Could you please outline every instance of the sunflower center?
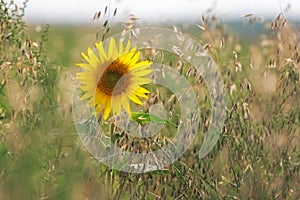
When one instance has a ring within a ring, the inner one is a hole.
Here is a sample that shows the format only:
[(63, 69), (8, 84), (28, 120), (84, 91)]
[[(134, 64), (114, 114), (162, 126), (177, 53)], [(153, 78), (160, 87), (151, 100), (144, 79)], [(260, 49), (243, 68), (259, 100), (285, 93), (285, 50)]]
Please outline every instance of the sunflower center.
[(105, 93), (105, 94), (110, 96), (114, 95), (118, 95), (125, 91), (129, 83), (129, 76), (126, 74), (128, 70), (127, 71), (127, 66), (117, 60), (111, 63), (104, 71), (97, 85), (97, 88), (101, 90), (101, 92)]
[(104, 83), (104, 85), (109, 88), (114, 88), (115, 86), (118, 82), (122, 76), (122, 74), (118, 72), (114, 72), (108, 71), (104, 74), (103, 73), (103, 78), (102, 76)]

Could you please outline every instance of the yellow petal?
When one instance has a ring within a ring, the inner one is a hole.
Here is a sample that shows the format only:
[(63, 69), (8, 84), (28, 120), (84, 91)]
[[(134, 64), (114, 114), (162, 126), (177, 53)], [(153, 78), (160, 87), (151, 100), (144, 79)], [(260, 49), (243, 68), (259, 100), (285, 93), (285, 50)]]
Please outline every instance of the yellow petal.
[(106, 102), (105, 103), (103, 117), (105, 121), (108, 117), (111, 110), (111, 99), (110, 98), (106, 98)]
[(89, 77), (81, 74), (77, 74), (76, 78), (82, 83), (89, 83), (93, 82), (91, 80), (93, 79)]
[(100, 92), (96, 91), (94, 95), (95, 95), (95, 102), (94, 100), (95, 104), (100, 104), (104, 106), (105, 106), (106, 99), (107, 99), (106, 95)]
[(132, 76), (132, 81), (133, 81), (139, 84), (140, 85), (142, 85), (147, 84), (152, 82), (152, 80), (148, 78), (138, 77), (134, 76), (133, 78)]
[(136, 76), (144, 76), (149, 74), (152, 73), (153, 70), (149, 69), (147, 70), (137, 71), (133, 71), (130, 73)]
[(130, 100), (137, 104), (142, 105), (142, 103), (140, 99), (134, 94), (133, 94), (129, 96)]
[(124, 62), (126, 62), (126, 64), (131, 62), (132, 57), (135, 53), (136, 52), (136, 48), (135, 48), (131, 50), (128, 54), (124, 55)]
[(108, 57), (111, 59), (115, 59), (117, 56), (116, 44), (114, 38), (112, 37), (111, 36), (110, 41), (108, 52)]
[(96, 73), (94, 69), (93, 71), (89, 71), (79, 72), (77, 74), (78, 77), (85, 77), (90, 78), (93, 77), (91, 78), (97, 77), (95, 75)]
[(89, 71), (93, 70), (94, 68), (95, 70), (95, 67), (87, 63), (77, 63), (76, 66), (80, 67)]
[(91, 65), (95, 67), (97, 66), (97, 62), (95, 60), (91, 59), (85, 54), (82, 52), (81, 54), (84, 59)]
[(95, 86), (91, 84), (87, 85), (80, 85), (79, 88), (84, 91), (91, 91), (95, 90)]
[(119, 44), (119, 55), (122, 55), (123, 53), (123, 49), (124, 51), (123, 47), (123, 43), (120, 39)]
[(96, 113), (102, 113), (104, 109), (104, 106), (101, 104), (99, 104), (95, 107)]
[(93, 60), (94, 64), (95, 63), (97, 64), (94, 66), (98, 66), (100, 64), (100, 60), (99, 59), (92, 50), (91, 48), (88, 48), (88, 55), (91, 60)]
[(137, 93), (136, 91), (135, 95), (136, 95), (143, 98), (147, 98), (148, 96), (143, 93)]
[(129, 104), (127, 97), (127, 95), (125, 95), (124, 93), (120, 95), (121, 97), (121, 102), (124, 108), (129, 115), (130, 117), (131, 113), (131, 112)]
[(102, 62), (109, 60), (108, 59), (108, 58), (103, 47), (103, 46), (102, 42), (97, 43), (95, 44), (97, 49), (98, 49), (99, 55)]
[(130, 40), (128, 40), (124, 53), (128, 53), (130, 48), (131, 43)]
[(121, 103), (121, 99), (120, 95), (113, 97), (112, 102), (113, 100), (112, 104), (113, 108), (113, 112), (118, 115), (121, 113), (121, 105), (120, 101)]
[(142, 70), (148, 68), (152, 63), (153, 62), (145, 61), (141, 61), (143, 62), (139, 62), (131, 66), (130, 67), (129, 69), (133, 71), (138, 70)]
[(142, 87), (140, 87), (135, 90), (135, 94), (139, 95), (140, 94), (146, 94), (150, 93), (148, 90)]
[(140, 51), (137, 51), (135, 55), (131, 58), (129, 63), (127, 64), (130, 66), (136, 64), (136, 63), (138, 60), (140, 56)]
[(87, 92), (81, 96), (80, 99), (81, 100), (83, 100), (89, 98), (93, 96), (91, 93)]

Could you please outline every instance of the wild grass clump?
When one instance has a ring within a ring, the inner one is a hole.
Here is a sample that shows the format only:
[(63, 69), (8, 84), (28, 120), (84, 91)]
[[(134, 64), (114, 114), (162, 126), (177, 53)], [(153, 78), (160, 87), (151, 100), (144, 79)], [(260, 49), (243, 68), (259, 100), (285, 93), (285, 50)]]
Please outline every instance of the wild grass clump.
[(75, 157), (79, 158), (81, 154), (74, 144), (76, 141), (74, 135), (69, 132), (65, 134), (57, 134), (68, 130), (72, 130), (70, 124), (65, 122), (62, 117), (59, 106), (60, 102), (60, 93), (58, 85), (59, 79), (59, 67), (48, 60), (48, 53), (45, 46), (48, 38), (49, 26), (45, 26), (42, 30), (37, 40), (32, 40), (29, 35), (27, 25), (23, 22), (24, 11), (28, 2), (24, 2), (23, 7), (19, 7), (12, 1), (8, 3), (2, 0), (0, 6), (0, 101), (0, 199), (39, 199), (43, 198), (62, 199), (68, 199), (70, 195), (67, 188), (72, 188), (76, 181), (70, 181), (82, 178), (76, 175), (81, 169), (82, 164)]
[[(227, 97), (226, 107), (227, 117), (218, 143), (206, 157), (200, 159), (198, 155), (203, 137), (209, 125), (211, 116), (211, 102), (205, 83), (188, 63), (180, 62), (170, 55), (160, 53), (153, 56), (150, 52), (149, 57), (159, 62), (167, 60), (169, 65), (177, 69), (182, 68), (181, 72), (201, 93), (199, 100), (200, 112), (199, 141), (193, 145), (174, 163), (162, 170), (140, 174), (125, 173), (108, 168), (93, 158), (83, 147), (79, 140), (72, 121), (71, 96), (74, 71), (74, 64), (79, 62), (80, 53), (79, 46), (83, 50), (93, 42), (90, 38), (93, 27), (83, 34), (82, 30), (67, 28), (43, 27), (42, 31), (31, 34), (32, 30), (22, 21), (27, 1), (20, 9), (13, 2), (7, 3), (1, 0), (0, 7), (0, 162), (0, 199), (299, 199), (300, 165), (300, 110), (299, 67), (300, 63), (299, 28), (291, 23), (281, 13), (272, 22), (264, 22), (252, 15), (245, 15), (245, 21), (250, 27), (256, 23), (262, 23), (266, 29), (259, 39), (254, 41), (240, 41), (231, 28), (213, 15), (203, 15), (199, 22), (197, 31), (193, 35), (211, 56), (218, 67), (224, 81)], [(102, 40), (108, 37), (112, 31), (121, 29), (110, 25), (110, 16), (117, 15), (117, 9), (106, 7), (94, 15), (94, 20), (100, 20), (100, 25), (96, 32), (96, 40)], [(162, 91), (153, 93), (147, 102), (148, 106), (154, 102), (168, 102)], [(131, 16), (125, 27), (126, 32), (136, 27), (138, 18)], [(88, 33), (88, 39), (81, 36)], [(172, 100), (169, 107), (175, 107)], [(74, 37), (74, 41), (64, 40)], [(66, 52), (60, 56), (56, 52)], [(139, 145), (143, 145), (140, 139)]]
[[(197, 36), (206, 50), (214, 59), (221, 72), (226, 86), (227, 96), (227, 118), (218, 144), (208, 156), (200, 160), (198, 156), (199, 144), (195, 145), (190, 149), (177, 161), (165, 170), (144, 174), (130, 174), (111, 171), (112, 180), (111, 184), (114, 189), (111, 193), (113, 199), (240, 199), (248, 198), (255, 199), (295, 199), (299, 198), (297, 183), (299, 179), (299, 101), (299, 39), (297, 35), (297, 29), (285, 19), (283, 15), (279, 15), (275, 20), (269, 23), (264, 23), (266, 27), (266, 34), (261, 35), (259, 43), (249, 44), (238, 40), (226, 25), (219, 22), (216, 17), (202, 17), (202, 23), (198, 26), (203, 32)], [(199, 134), (203, 134), (207, 128), (210, 117), (210, 101), (201, 103), (201, 124), (204, 129), (200, 129)], [(261, 23), (261, 19), (249, 21), (249, 26), (257, 22)]]

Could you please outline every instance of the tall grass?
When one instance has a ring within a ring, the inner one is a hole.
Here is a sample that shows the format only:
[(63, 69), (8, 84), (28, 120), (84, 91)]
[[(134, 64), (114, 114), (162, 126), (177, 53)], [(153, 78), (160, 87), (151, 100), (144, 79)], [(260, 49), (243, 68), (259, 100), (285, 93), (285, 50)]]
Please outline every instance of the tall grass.
[[(41, 31), (31, 34), (32, 30), (23, 21), (26, 3), (20, 8), (16, 7), (13, 2), (7, 3), (1, 0), (0, 7), (0, 160), (0, 199), (299, 199), (300, 165), (300, 109), (299, 100), (300, 96), (299, 81), (299, 27), (287, 22), (283, 15), (279, 15), (274, 21), (266, 22), (266, 34), (261, 35), (259, 42), (239, 41), (230, 28), (215, 17), (203, 16), (199, 24), (200, 29), (194, 35), (213, 58), (219, 69), (226, 86), (227, 98), (227, 119), (217, 146), (204, 159), (199, 159), (198, 154), (201, 143), (194, 145), (165, 170), (140, 174), (125, 173), (110, 169), (93, 159), (81, 145), (72, 122), (71, 103), (70, 99), (75, 68), (73, 64), (79, 61), (80, 52), (93, 42), (94, 37), (84, 38), (81, 33), (61, 28), (56, 29), (48, 26), (43, 27)], [(209, 124), (210, 116), (210, 103), (208, 94), (203, 94), (208, 96), (198, 103), (201, 107), (200, 128), (199, 134), (204, 134)], [(102, 25), (105, 38), (109, 32), (107, 22)], [(257, 23), (253, 16), (246, 16), (246, 22)], [(68, 38), (73, 37), (72, 41), (63, 40), (65, 32)], [(199, 85), (205, 89), (205, 83), (200, 81)], [(98, 31), (96, 39), (103, 39)], [(82, 43), (74, 39), (83, 38)], [(91, 34), (92, 28), (85, 33)]]

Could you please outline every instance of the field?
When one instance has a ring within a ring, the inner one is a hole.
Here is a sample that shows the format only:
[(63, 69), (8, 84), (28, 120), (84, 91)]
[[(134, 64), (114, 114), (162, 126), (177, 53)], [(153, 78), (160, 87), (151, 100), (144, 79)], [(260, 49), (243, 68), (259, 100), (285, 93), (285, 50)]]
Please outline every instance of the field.
[[(189, 63), (182, 62), (169, 52), (158, 53), (154, 61), (168, 64), (178, 70), (178, 63), (182, 64), (181, 73), (192, 85), (199, 95), (197, 96), (200, 109), (197, 139), (177, 160), (163, 169), (144, 173), (129, 173), (110, 168), (95, 159), (82, 144), (74, 124), (73, 113), (73, 90), (79, 68), (74, 64), (82, 62), (81, 52), (87, 52), (88, 47), (93, 47), (95, 42), (126, 29), (130, 30), (136, 26), (136, 20), (133, 16), (126, 25), (116, 25), (111, 27), (105, 17), (100, 19), (98, 27), (54, 26), (34, 26), (23, 23), (24, 10), (5, 3), (1, 0), (0, 5), (0, 194), (0, 200), (22, 199), (139, 199), (300, 199), (300, 84), (299, 80), (300, 66), (300, 26), (288, 21), (282, 14), (273, 20), (262, 22), (255, 16), (245, 16), (240, 31), (211, 15), (203, 15), (198, 24), (184, 24), (174, 27), (166, 26), (178, 33), (189, 33), (191, 37), (203, 46), (205, 52), (211, 57), (222, 77), (226, 94), (226, 118), (217, 143), (209, 154), (203, 158), (199, 158), (199, 151), (212, 117), (210, 96), (205, 82)], [(163, 146), (171, 142), (173, 135), (168, 135), (167, 129), (148, 140), (132, 138), (115, 128), (115, 123), (111, 120), (106, 122), (98, 122), (107, 127), (107, 137), (117, 145), (129, 151), (147, 150)], [(147, 88), (151, 92), (146, 102), (152, 105), (155, 98), (165, 108), (173, 107), (174, 112), (178, 109), (176, 102), (170, 104), (171, 95), (170, 91), (151, 85)], [(171, 129), (179, 124), (179, 115), (173, 115)], [(142, 51), (145, 60), (154, 55)], [(143, 142), (148, 142), (146, 148)]]

